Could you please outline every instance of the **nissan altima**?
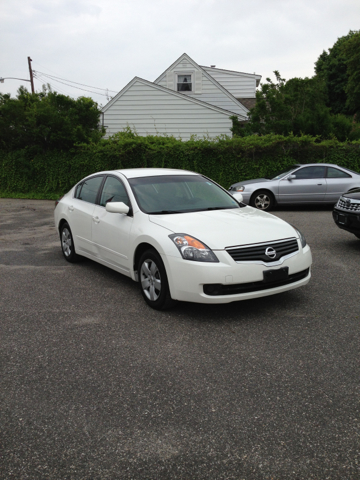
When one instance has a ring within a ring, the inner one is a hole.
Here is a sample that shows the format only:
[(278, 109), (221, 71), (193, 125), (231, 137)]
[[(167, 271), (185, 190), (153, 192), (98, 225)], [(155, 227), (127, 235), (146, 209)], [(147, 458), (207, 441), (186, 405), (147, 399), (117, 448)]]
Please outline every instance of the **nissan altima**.
[(360, 187), (360, 173), (332, 164), (317, 163), (304, 165), (300, 164), (294, 165), (276, 175), (272, 178), (263, 178), (239, 182), (230, 186), (229, 190), (231, 194), (238, 192), (243, 195), (243, 201), (252, 206), (261, 210), (270, 210), (276, 204), (334, 204), (343, 193), (353, 188)]
[(175, 300), (210, 304), (226, 303), (276, 294), (305, 285), (310, 281), (312, 260), (310, 248), (301, 232), (293, 226), (278, 218), (244, 204), (240, 192), (233, 195), (205, 176), (190, 171), (149, 168), (106, 171), (93, 174), (83, 179), (56, 203), (54, 215), (56, 227), (59, 233), (62, 252), (67, 262), (74, 262), (83, 256), (116, 270), (138, 282), (143, 299), (154, 309), (167, 309)]

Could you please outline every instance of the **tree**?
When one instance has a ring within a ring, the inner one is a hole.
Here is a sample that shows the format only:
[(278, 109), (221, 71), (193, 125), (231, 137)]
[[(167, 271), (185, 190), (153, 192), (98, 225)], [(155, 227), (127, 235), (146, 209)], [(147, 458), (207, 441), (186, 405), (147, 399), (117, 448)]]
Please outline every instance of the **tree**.
[(324, 82), (320, 79), (316, 77), (303, 79), (299, 78), (294, 78), (287, 81), (280, 76), (279, 72), (275, 71), (276, 83), (274, 83), (268, 78), (266, 84), (261, 85), (261, 89), (257, 93), (257, 100), (256, 105), (250, 112), (250, 128), (253, 133), (258, 133), (263, 134), (272, 133), (286, 135), (292, 134), (297, 135), (305, 134), (318, 135), (324, 137), (329, 136), (331, 129), (331, 123), (330, 112), (326, 105), (326, 91)]
[(280, 76), (279, 72), (275, 71), (275, 83), (268, 78), (256, 95), (256, 106), (250, 111), (248, 124), (242, 125), (233, 117), (233, 134), (241, 136), (271, 133), (285, 135), (291, 134), (298, 136), (303, 134), (317, 136), (323, 139), (336, 137), (340, 141), (360, 139), (360, 32), (350, 31), (348, 35), (338, 39), (328, 53), (324, 51), (318, 59), (315, 65), (316, 76), (309, 78), (293, 78), (287, 81)]
[(345, 90), (347, 96), (346, 105), (350, 113), (357, 113), (358, 118), (360, 115), (360, 30), (351, 36), (343, 45), (343, 50), (345, 57), (345, 61), (347, 68), (347, 83)]
[(44, 151), (49, 149), (66, 150), (78, 143), (98, 142), (104, 133), (103, 128), (99, 128), (100, 111), (96, 103), (91, 98), (81, 97), (75, 100), (67, 96), (52, 92), (50, 88), (43, 87), (43, 92), (31, 94), (25, 88), (21, 87), (16, 98), (12, 98), (7, 94), (0, 94), (0, 147), (9, 150), (25, 148), (32, 148)]
[[(327, 93), (327, 105), (333, 114), (350, 114), (354, 113), (351, 102), (348, 101), (348, 97), (354, 87), (351, 84), (349, 87), (349, 63), (351, 64), (350, 69), (352, 72), (352, 78), (354, 81), (358, 78), (355, 74), (356, 71), (359, 72), (360, 66), (355, 64), (357, 58), (359, 58), (359, 52), (355, 51), (359, 44), (351, 39), (359, 36), (359, 32), (350, 31), (348, 35), (339, 38), (328, 52), (324, 51), (319, 57), (315, 65), (315, 71), (317, 76), (323, 79), (326, 85)], [(346, 46), (350, 41), (350, 47)]]

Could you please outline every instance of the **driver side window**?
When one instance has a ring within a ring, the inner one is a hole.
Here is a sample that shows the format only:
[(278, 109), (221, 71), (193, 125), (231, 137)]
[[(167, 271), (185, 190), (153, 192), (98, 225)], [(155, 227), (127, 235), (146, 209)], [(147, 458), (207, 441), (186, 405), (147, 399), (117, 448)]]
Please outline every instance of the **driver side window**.
[(126, 204), (126, 205), (130, 207), (130, 202), (126, 191), (124, 186), (121, 181), (114, 177), (108, 176), (105, 181), (102, 192), (100, 201), (100, 205), (105, 207), (107, 202), (122, 202)]
[(300, 169), (293, 173), (296, 175), (296, 179), (309, 179), (324, 178), (325, 176), (325, 167), (323, 166), (312, 166), (308, 167), (305, 167)]

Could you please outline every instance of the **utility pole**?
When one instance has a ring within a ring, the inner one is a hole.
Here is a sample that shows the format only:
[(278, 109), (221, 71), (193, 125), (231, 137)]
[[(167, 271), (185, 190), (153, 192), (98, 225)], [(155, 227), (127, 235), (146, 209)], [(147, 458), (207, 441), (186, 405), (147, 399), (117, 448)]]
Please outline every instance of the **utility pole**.
[(34, 87), (33, 74), (31, 66), (31, 62), (32, 60), (29, 56), (28, 58), (28, 62), (30, 75), (30, 79), (31, 85), (32, 93), (35, 93)]

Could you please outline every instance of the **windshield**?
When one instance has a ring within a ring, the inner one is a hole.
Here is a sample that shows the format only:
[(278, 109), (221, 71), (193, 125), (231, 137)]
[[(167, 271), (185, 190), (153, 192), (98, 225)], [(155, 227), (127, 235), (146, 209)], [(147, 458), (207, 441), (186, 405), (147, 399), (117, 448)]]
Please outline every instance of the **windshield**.
[(270, 179), (273, 180), (278, 180), (282, 178), (294, 170), (300, 167), (298, 166), (300, 165), (294, 165), (291, 167), (289, 167), (284, 171), (279, 172), (277, 175)]
[(149, 214), (163, 214), (184, 213), (197, 211), (238, 208), (239, 205), (234, 198), (211, 181), (199, 175), (170, 175), (168, 176), (161, 176), (145, 177), (129, 179), (129, 183), (136, 198), (138, 204), (142, 211)]

